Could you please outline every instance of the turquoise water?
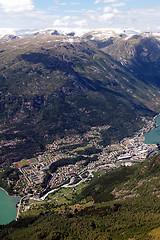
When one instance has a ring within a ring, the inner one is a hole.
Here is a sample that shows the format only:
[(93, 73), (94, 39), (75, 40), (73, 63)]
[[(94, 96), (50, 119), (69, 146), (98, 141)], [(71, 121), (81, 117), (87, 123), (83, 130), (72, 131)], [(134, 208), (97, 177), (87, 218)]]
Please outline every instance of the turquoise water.
[(20, 200), (21, 199), (17, 197), (13, 197), (7, 196), (6, 192), (0, 189), (0, 225), (8, 224), (9, 223), (15, 219), (16, 217), (17, 212), (16, 205)]
[(156, 118), (156, 122), (159, 126), (153, 129), (147, 133), (144, 134), (145, 138), (145, 139), (144, 143), (149, 144), (153, 144), (160, 143), (160, 115)]

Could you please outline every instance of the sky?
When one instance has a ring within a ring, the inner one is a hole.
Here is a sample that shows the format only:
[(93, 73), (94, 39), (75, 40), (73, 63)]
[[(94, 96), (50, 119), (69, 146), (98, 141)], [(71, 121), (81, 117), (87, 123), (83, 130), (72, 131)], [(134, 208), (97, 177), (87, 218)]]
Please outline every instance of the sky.
[(89, 29), (111, 28), (140, 30), (143, 31), (151, 31), (160, 32), (160, 0), (0, 0), (0, 28), (29, 29), (64, 28), (68, 28), (72, 29), (76, 28)]

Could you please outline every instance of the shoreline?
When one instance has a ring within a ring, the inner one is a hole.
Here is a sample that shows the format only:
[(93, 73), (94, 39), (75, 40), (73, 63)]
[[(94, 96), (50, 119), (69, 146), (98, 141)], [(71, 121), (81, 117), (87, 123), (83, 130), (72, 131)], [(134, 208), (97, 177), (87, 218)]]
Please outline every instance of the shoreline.
[[(19, 196), (13, 195), (9, 195), (9, 194), (6, 190), (1, 187), (0, 186), (0, 190), (4, 191), (8, 197), (20, 198), (21, 199), (17, 202), (16, 207), (17, 213), (16, 214), (16, 218), (13, 220), (17, 221), (19, 215), (19, 211), (22, 199), (24, 198)], [(5, 225), (7, 225), (6, 223)]]
[[(160, 116), (160, 112), (159, 114), (155, 115), (151, 121), (152, 121), (152, 126), (148, 129), (146, 130), (148, 131), (143, 131), (143, 127), (142, 130), (142, 135), (144, 136), (144, 140), (145, 138), (145, 134), (151, 131), (152, 130), (157, 128), (158, 126), (159, 128), (159, 124), (157, 124), (156, 119)], [(143, 141), (145, 142), (145, 140)], [(147, 125), (148, 127), (148, 124)], [(141, 130), (140, 131), (141, 133)]]
[[(150, 128), (144, 130), (144, 127), (140, 129), (137, 133), (141, 133), (139, 134), (144, 137), (145, 140), (145, 138), (144, 134), (148, 132), (157, 127), (158, 124), (156, 123), (156, 119), (159, 115), (160, 117), (160, 113), (156, 115), (151, 119), (153, 120), (148, 121), (148, 124), (146, 124), (146, 127), (148, 127)], [(21, 199), (17, 202), (16, 206), (17, 212), (15, 220), (16, 222), (18, 219), (20, 214), (20, 210), (21, 204), (24, 198), (28, 196), (9, 195), (9, 193), (4, 188), (0, 187), (0, 189), (6, 193), (8, 197), (16, 197)], [(59, 189), (61, 187), (57, 187), (59, 188), (53, 189), (51, 190), (42, 196), (41, 198), (37, 199), (33, 197), (30, 198), (38, 201), (41, 200), (44, 201), (45, 198), (50, 194), (55, 191)], [(150, 127), (148, 126), (150, 125), (149, 122), (151, 122), (151, 126)], [(143, 143), (145, 141), (144, 139)]]
[[(147, 133), (156, 128), (159, 126), (156, 122), (156, 118), (160, 116), (160, 113), (156, 115), (151, 119), (153, 120), (149, 120), (152, 122), (152, 126), (149, 128), (145, 130), (144, 129), (145, 127), (141, 128), (138, 132), (139, 133), (141, 133), (144, 137), (145, 138), (144, 134), (145, 136), (145, 133)], [(149, 126), (149, 121), (147, 124), (146, 122), (146, 127), (150, 127)], [(144, 141), (145, 143), (145, 140)]]
[(8, 197), (12, 197), (23, 198), (21, 196), (15, 195), (11, 195), (7, 192), (8, 191), (3, 188), (1, 186), (0, 189), (6, 193)]

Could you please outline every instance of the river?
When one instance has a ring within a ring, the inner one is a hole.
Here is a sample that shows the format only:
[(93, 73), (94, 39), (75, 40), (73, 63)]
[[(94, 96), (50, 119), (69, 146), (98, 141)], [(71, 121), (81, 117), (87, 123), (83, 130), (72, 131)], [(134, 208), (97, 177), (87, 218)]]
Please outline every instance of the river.
[(155, 144), (160, 143), (160, 115), (156, 118), (156, 122), (158, 125), (159, 126), (155, 128), (148, 132), (144, 134), (145, 139), (144, 143), (149, 144)]
[(17, 212), (16, 204), (20, 201), (20, 198), (18, 197), (14, 197), (8, 196), (4, 190), (0, 189), (0, 225), (4, 225), (9, 223), (14, 220), (15, 220)]

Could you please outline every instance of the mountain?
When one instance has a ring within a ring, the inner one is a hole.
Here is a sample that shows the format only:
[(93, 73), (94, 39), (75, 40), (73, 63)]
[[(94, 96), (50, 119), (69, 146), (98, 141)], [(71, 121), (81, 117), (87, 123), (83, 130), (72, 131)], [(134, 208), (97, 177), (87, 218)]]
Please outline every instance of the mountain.
[[(27, 216), (24, 216), (16, 222), (14, 221), (6, 226), (1, 226), (0, 231), (0, 236), (2, 240), (9, 239), (61, 239), (69, 240), (74, 239), (86, 240), (95, 239), (126, 240), (131, 239), (144, 240), (150, 239), (155, 240), (159, 238), (160, 226), (160, 204), (159, 200), (160, 194), (159, 188), (160, 174), (160, 154), (144, 161), (143, 163), (135, 165), (131, 167), (124, 167), (108, 172), (101, 177), (97, 175), (87, 186), (82, 188), (82, 191), (74, 192), (71, 194), (65, 195), (66, 191), (55, 193), (55, 198), (50, 197), (49, 200), (44, 203), (34, 203)], [(56, 199), (60, 195), (62, 200), (68, 198), (68, 202), (57, 203)]]
[(11, 35), (17, 36), (22, 38), (23, 37), (32, 36), (39, 33), (42, 34), (49, 34), (54, 35), (55, 33), (59, 35), (68, 35), (75, 36), (73, 35), (80, 36), (84, 34), (84, 33), (90, 31), (86, 29), (73, 28), (75, 29), (67, 28), (59, 28), (53, 29), (55, 28), (39, 29), (18, 29), (10, 28), (12, 29), (6, 28), (0, 28), (0, 38), (3, 38), (4, 36)]
[[(160, 64), (160, 40), (158, 34), (146, 33), (128, 36), (124, 34), (117, 35), (112, 35), (112, 37), (106, 39), (100, 40), (101, 44), (97, 42), (97, 46), (103, 51), (111, 56), (116, 60), (121, 62), (121, 64), (125, 66), (137, 77), (148, 84), (153, 84), (159, 87), (160, 77), (159, 79), (160, 74), (159, 70)], [(95, 44), (98, 39), (95, 39)]]
[[(65, 36), (57, 33), (49, 34), (45, 32), (22, 38), (16, 37), (7, 37), (0, 40), (0, 109), (1, 113), (0, 124), (0, 135), (1, 141), (0, 160), (0, 164), (11, 162), (31, 157), (36, 153), (44, 150), (46, 144), (59, 137), (84, 132), (93, 126), (101, 126), (108, 125), (111, 127), (104, 134), (104, 144), (109, 144), (132, 134), (144, 125), (143, 117), (152, 117), (159, 112), (159, 98), (160, 94), (158, 81), (159, 73), (159, 54), (158, 50), (159, 46), (159, 41), (153, 36), (148, 44), (146, 37), (134, 36), (125, 41), (126, 36), (116, 36), (112, 39), (108, 39), (108, 43), (101, 41), (103, 47), (101, 47), (87, 37), (77, 37), (72, 34)], [(129, 51), (136, 46), (137, 52), (132, 59), (129, 58), (127, 64), (122, 63), (125, 59), (125, 52), (123, 48), (124, 43), (130, 45), (125, 51)], [(148, 57), (141, 53), (143, 44), (152, 53)], [(148, 63), (154, 71), (151, 78), (151, 72), (147, 69)], [(135, 70), (131, 70), (131, 65), (134, 61)], [(146, 73), (142, 71), (143, 68), (149, 72)]]
[[(81, 37), (76, 37), (72, 31), (68, 36), (57, 32), (38, 32), (34, 35), (23, 37), (6, 36), (0, 39), (0, 110), (1, 114), (0, 123), (0, 162), (1, 166), (18, 160), (30, 158), (44, 149), (47, 143), (64, 136), (74, 136), (73, 143), (77, 133), (83, 134), (95, 126), (103, 127), (97, 130), (103, 129), (103, 140), (101, 144), (106, 145), (118, 141), (126, 136), (130, 136), (146, 124), (145, 119), (150, 119), (160, 111), (159, 63), (160, 55), (159, 36), (151, 33), (136, 34), (132, 32), (128, 35), (124, 32), (93, 32), (87, 33)], [(24, 210), (19, 219), (5, 226), (0, 226), (0, 239), (69, 239), (102, 239), (117, 240), (150, 239), (155, 240), (159, 238), (160, 226), (160, 205), (159, 201), (160, 193), (159, 189), (160, 173), (160, 155), (156, 155), (137, 165), (110, 170), (106, 167), (103, 171), (94, 171), (95, 176), (91, 181), (83, 183), (79, 186), (59, 189), (46, 197), (44, 201), (37, 201), (33, 200), (33, 204), (27, 205), (27, 199), (24, 200)], [(2, 179), (8, 174), (12, 177), (7, 179), (7, 184), (11, 182), (10, 179), (18, 181), (23, 179), (19, 171), (12, 166), (1, 171)], [(90, 150), (91, 154), (100, 149), (88, 148), (82, 148), (75, 142), (72, 146), (68, 145), (68, 150), (73, 148), (85, 155)], [(68, 158), (62, 158), (58, 164), (64, 166), (64, 162)], [(58, 167), (57, 163), (49, 166), (54, 171)], [(63, 154), (66, 147), (62, 144), (59, 150)], [(48, 152), (53, 151), (57, 154), (55, 148), (48, 148)], [(83, 172), (84, 179), (88, 172)], [(30, 211), (25, 211), (29, 205)], [(76, 184), (78, 174), (74, 180)]]

